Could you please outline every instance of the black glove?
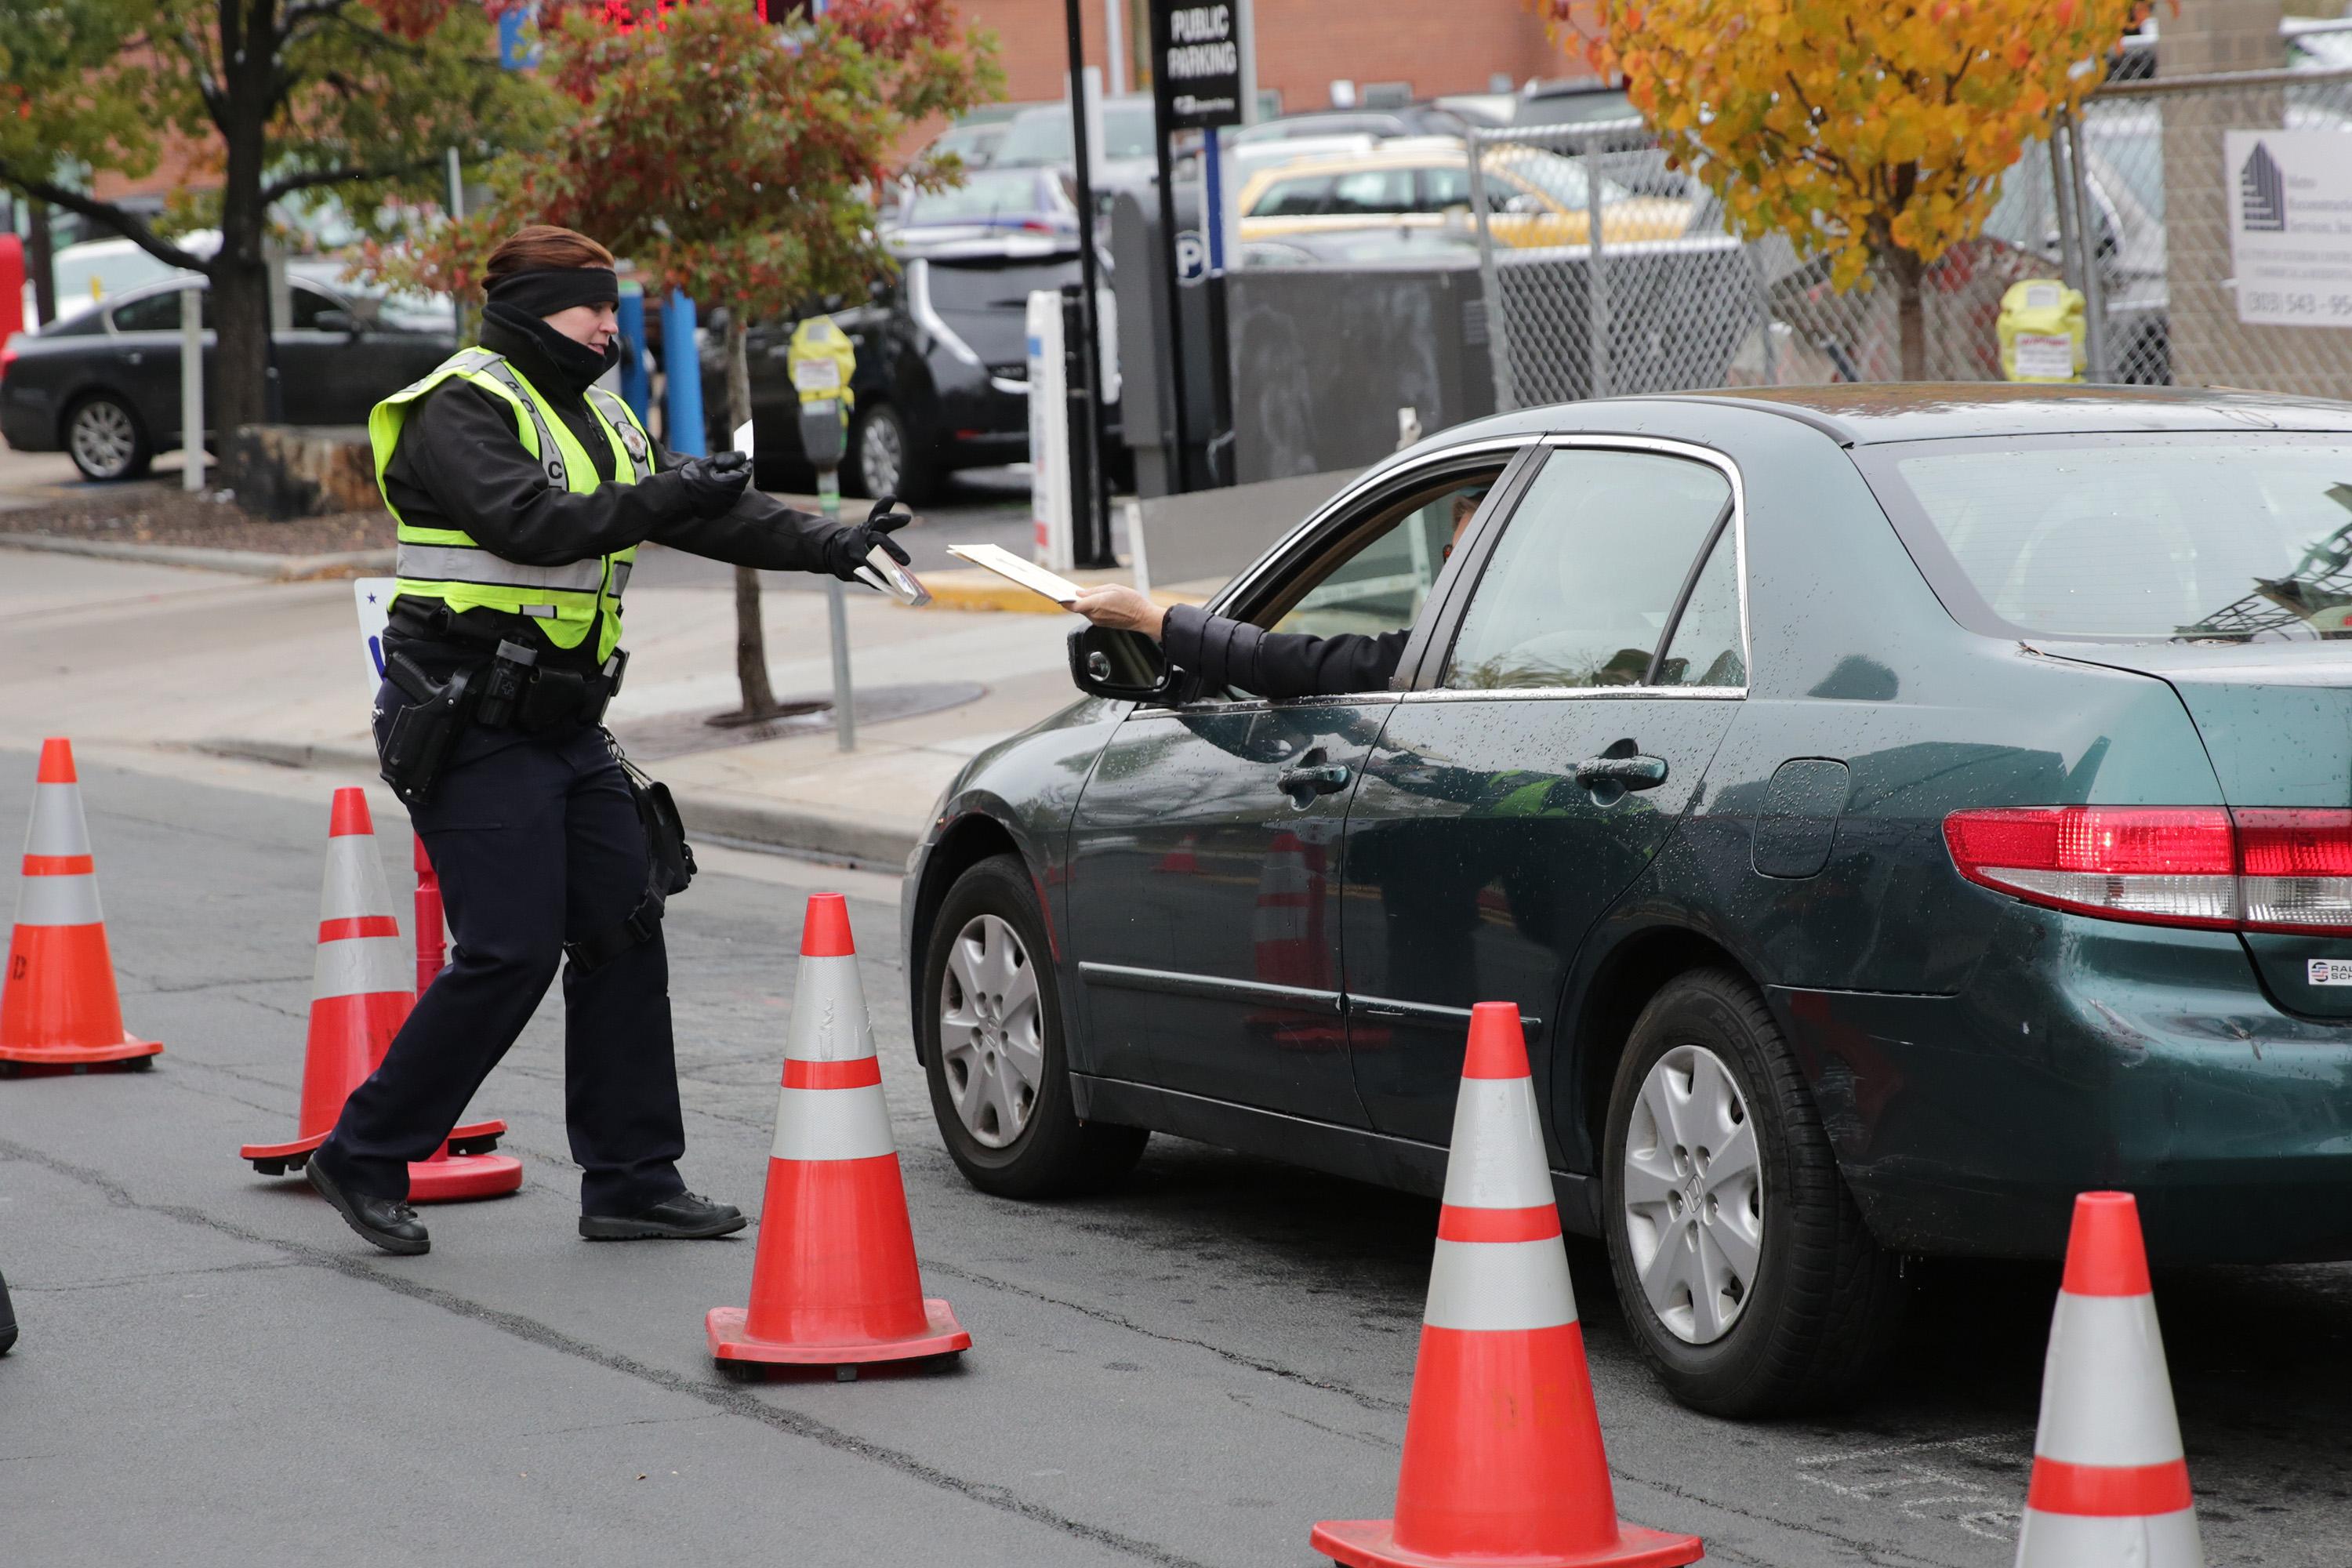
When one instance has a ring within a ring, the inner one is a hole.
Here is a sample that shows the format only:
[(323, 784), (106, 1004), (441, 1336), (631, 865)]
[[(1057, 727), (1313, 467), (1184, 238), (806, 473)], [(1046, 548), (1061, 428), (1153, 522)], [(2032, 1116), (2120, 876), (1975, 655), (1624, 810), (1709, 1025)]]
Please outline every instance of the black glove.
[(911, 514), (893, 511), (898, 503), (896, 496), (886, 496), (877, 500), (863, 525), (839, 528), (827, 541), (824, 547), (824, 566), (830, 573), (845, 581), (856, 581), (856, 569), (865, 564), (867, 554), (877, 545), (902, 565), (910, 563), (909, 554), (887, 535), (915, 520)]
[(701, 518), (711, 519), (723, 515), (736, 504), (751, 479), (751, 457), (743, 452), (729, 450), (709, 457), (690, 458), (674, 471), (683, 484), (689, 507)]

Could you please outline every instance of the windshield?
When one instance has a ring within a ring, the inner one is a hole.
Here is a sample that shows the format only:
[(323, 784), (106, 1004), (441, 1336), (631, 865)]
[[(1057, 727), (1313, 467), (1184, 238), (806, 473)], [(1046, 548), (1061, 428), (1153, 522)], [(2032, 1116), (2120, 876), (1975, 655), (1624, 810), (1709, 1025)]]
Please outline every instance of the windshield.
[(1070, 217), (1075, 212), (1050, 199), (1045, 181), (1034, 169), (975, 171), (961, 185), (938, 191), (916, 193), (908, 200), (901, 221), (907, 225), (985, 222), (1007, 215), (1042, 215)]
[[(1075, 160), (1069, 112), (1064, 106), (1024, 112), (1014, 119), (993, 159), (996, 166), (1070, 164)], [(1105, 103), (1102, 112), (1105, 159), (1152, 158), (1153, 117), (1149, 102), (1140, 104)]]
[[(1898, 526), (1905, 499), (1917, 509), (1905, 534), (1937, 591), (1961, 621), (2008, 633), (2105, 639), (2295, 639), (2352, 637), (2352, 439), (2174, 435), (2157, 440), (2106, 436), (2007, 442), (1936, 442), (1878, 468), (1875, 478), (1899, 479)], [(1992, 627), (1960, 606), (1990, 611)]]

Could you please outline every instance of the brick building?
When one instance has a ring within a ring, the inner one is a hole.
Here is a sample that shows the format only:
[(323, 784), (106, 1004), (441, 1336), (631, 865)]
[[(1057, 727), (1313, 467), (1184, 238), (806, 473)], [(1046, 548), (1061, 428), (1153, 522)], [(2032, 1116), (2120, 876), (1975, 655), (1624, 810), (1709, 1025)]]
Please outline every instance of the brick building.
[[(1586, 74), (1582, 60), (1552, 45), (1525, 0), (1255, 0), (1257, 75), (1261, 95), (1275, 95), (1283, 112), (1323, 107), (1332, 102), (1334, 82), (1351, 83), (1360, 103), (1402, 101)], [(1010, 99), (1020, 101), (1058, 99), (1066, 94), (1067, 61), (1064, 0), (957, 0), (964, 20), (996, 32)], [(1147, 79), (1139, 68), (1148, 56), (1148, 11), (1143, 0), (1082, 0), (1088, 64), (1103, 65), (1109, 20), (1106, 6), (1118, 7), (1124, 68), (1107, 78), (1131, 89)]]

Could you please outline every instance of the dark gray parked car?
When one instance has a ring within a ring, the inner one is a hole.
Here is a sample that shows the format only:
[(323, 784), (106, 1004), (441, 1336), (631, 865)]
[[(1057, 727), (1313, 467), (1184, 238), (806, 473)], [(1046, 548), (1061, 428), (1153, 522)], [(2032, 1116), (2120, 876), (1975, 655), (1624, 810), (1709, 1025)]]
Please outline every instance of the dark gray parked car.
[[(114, 303), (12, 339), (0, 356), (0, 434), (16, 451), (68, 451), (83, 476), (94, 480), (127, 479), (144, 472), (156, 453), (179, 448), (182, 437), (180, 281), (174, 279), (130, 292)], [(301, 425), (361, 425), (373, 403), (436, 366), (456, 348), (455, 314), (446, 300), (369, 293), (337, 282), (337, 263), (290, 268), (289, 329), (273, 334), (273, 360), (287, 419)], [(204, 317), (209, 409), (213, 338), (208, 294)]]

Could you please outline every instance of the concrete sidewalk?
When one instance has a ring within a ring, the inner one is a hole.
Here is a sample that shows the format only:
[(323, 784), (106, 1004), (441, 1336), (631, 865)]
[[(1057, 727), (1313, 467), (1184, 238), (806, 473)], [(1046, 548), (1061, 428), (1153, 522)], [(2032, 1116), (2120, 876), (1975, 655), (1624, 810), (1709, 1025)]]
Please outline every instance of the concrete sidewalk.
[[(351, 588), (347, 582), (274, 583), (220, 573), (60, 554), (10, 553), (0, 568), (0, 746), (31, 746), (47, 734), (70, 735), (80, 749), (142, 771), (173, 773), (207, 750), (364, 776), (374, 772)], [(908, 856), (939, 794), (968, 757), (1072, 701), (1064, 641), (1076, 618), (908, 609), (862, 590), (848, 601), (854, 678), (858, 689), (950, 681), (980, 683), (986, 694), (962, 707), (861, 727), (855, 752), (839, 752), (832, 731), (668, 756), (652, 769), (671, 786), (693, 831), (895, 868)], [(707, 588), (647, 586), (629, 595), (630, 686), (614, 704), (613, 723), (731, 708), (736, 699), (732, 598)], [(778, 696), (829, 694), (831, 676), (824, 600), (815, 595), (775, 593), (762, 599), (772, 680)]]

